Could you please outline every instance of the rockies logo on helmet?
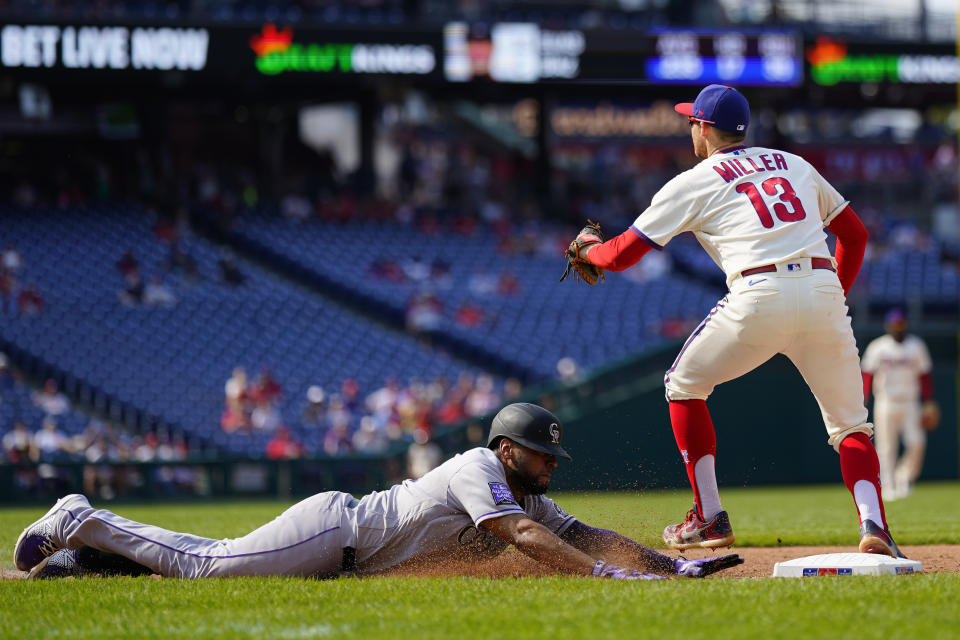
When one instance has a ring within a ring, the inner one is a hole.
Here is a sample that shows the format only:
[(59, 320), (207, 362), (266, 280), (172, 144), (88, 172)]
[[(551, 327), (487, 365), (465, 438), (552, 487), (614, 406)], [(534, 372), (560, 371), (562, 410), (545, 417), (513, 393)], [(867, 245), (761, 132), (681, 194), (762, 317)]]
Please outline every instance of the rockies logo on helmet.
[(552, 423), (549, 427), (549, 431), (553, 444), (560, 444), (560, 431), (557, 423)]

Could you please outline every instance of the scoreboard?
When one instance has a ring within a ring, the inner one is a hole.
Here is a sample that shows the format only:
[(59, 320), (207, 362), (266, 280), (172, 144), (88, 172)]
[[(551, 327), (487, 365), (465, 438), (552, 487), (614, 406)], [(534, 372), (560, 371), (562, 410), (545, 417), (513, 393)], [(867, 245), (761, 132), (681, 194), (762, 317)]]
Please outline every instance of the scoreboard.
[(797, 32), (668, 29), (645, 32), (586, 31), (545, 29), (531, 23), (497, 23), (487, 32), (476, 34), (464, 23), (449, 23), (444, 32), (444, 70), (447, 81), (460, 82), (485, 79), (497, 82), (529, 83), (542, 82), (679, 84), (699, 85), (713, 83), (761, 86), (796, 86), (803, 82), (802, 40)]

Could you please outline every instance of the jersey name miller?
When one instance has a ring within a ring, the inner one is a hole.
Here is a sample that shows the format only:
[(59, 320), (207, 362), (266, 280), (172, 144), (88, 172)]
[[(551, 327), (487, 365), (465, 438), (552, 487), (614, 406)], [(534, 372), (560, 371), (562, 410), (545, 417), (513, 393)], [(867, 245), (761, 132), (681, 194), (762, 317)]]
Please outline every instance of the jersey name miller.
[(712, 167), (727, 184), (739, 177), (761, 172), (780, 170), (789, 170), (783, 154), (773, 153), (771, 154), (761, 154), (757, 157), (761, 164), (756, 163), (752, 157), (745, 157), (742, 162), (739, 158), (733, 158), (722, 162)]

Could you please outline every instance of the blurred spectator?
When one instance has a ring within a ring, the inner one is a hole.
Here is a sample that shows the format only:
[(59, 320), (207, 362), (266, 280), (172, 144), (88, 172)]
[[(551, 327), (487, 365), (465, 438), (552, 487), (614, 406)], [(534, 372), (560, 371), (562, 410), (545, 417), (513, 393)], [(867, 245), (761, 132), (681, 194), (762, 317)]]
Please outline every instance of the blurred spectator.
[(6, 312), (12, 309), (15, 298), (15, 292), (18, 286), (18, 281), (14, 274), (3, 269), (0, 269), (0, 311)]
[(225, 409), (221, 417), (221, 428), (228, 433), (247, 430), (251, 427), (250, 418), (250, 395), (248, 389), (247, 375), (244, 368), (239, 366), (234, 368), (231, 376), (225, 384)]
[(31, 457), (34, 462), (55, 462), (62, 461), (71, 450), (69, 445), (70, 441), (59, 429), (54, 418), (48, 415), (43, 421), (41, 429), (33, 436), (31, 452)]
[(177, 242), (172, 242), (170, 248), (166, 268), (168, 272), (180, 272), (183, 277), (183, 282), (189, 285), (197, 282), (200, 278), (198, 266), (194, 257), (184, 249), (181, 243)]
[(430, 268), (430, 275), (429, 280), (432, 286), (438, 289), (445, 290), (450, 288), (453, 284), (453, 280), (450, 271), (450, 264), (441, 258), (435, 258), (432, 262)]
[(251, 427), (251, 423), (249, 417), (246, 413), (229, 407), (226, 407), (221, 415), (220, 424), (222, 430), (227, 433), (231, 433), (243, 431), (249, 431)]
[(506, 402), (515, 402), (524, 389), (522, 383), (519, 379), (511, 377), (504, 382), (503, 401)]
[(437, 329), (441, 326), (443, 319), (443, 304), (437, 295), (429, 291), (424, 291), (413, 295), (407, 305), (406, 318), (407, 329), (413, 333), (429, 332)]
[(519, 278), (513, 272), (505, 271), (500, 276), (497, 283), (497, 291), (500, 295), (507, 296), (513, 296), (519, 293), (521, 286)]
[(13, 429), (5, 434), (2, 439), (2, 444), (5, 455), (8, 461), (15, 464), (29, 462), (33, 437), (25, 424), (21, 420), (14, 423)]
[(242, 285), (246, 280), (246, 276), (240, 270), (233, 252), (228, 249), (224, 249), (218, 262), (218, 266), (220, 270), (222, 283), (234, 286)]
[(357, 413), (360, 409), (360, 389), (356, 380), (352, 378), (346, 378), (341, 385), (341, 395), (345, 408), (352, 413)]
[(150, 283), (144, 288), (142, 301), (146, 305), (171, 307), (177, 305), (177, 299), (172, 289), (164, 283), (160, 274), (155, 274), (151, 279)]
[(571, 384), (579, 380), (580, 375), (578, 366), (572, 357), (564, 357), (559, 360), (556, 366), (557, 372), (561, 380), (567, 384)]
[(134, 269), (124, 276), (124, 288), (120, 291), (119, 296), (121, 303), (128, 306), (135, 306), (140, 304), (144, 301), (145, 287), (138, 269)]
[(458, 308), (454, 315), (454, 319), (457, 324), (463, 327), (470, 328), (474, 328), (483, 324), (485, 317), (485, 312), (481, 307), (474, 303), (467, 301)]
[(329, 456), (343, 456), (352, 453), (352, 440), (350, 436), (348, 424), (342, 423), (335, 423), (326, 433), (323, 438), (322, 447), (323, 453)]
[(482, 374), (477, 377), (475, 387), (468, 395), (465, 402), (465, 410), (467, 414), (472, 417), (482, 416), (497, 410), (500, 405), (500, 400), (499, 395), (495, 391), (493, 378), (490, 375)]
[(462, 372), (459, 376), (456, 384), (445, 393), (436, 412), (437, 420), (443, 424), (453, 424), (466, 418), (465, 403), (474, 386), (473, 376), (468, 372)]
[(154, 237), (159, 242), (174, 245), (177, 241), (178, 232), (173, 218), (168, 215), (161, 215), (157, 220), (153, 228)]
[(19, 384), (14, 370), (11, 368), (6, 354), (0, 352), (0, 404), (10, 404), (11, 409), (9, 411), (15, 420), (20, 418), (20, 400), (16, 390)]
[(255, 402), (264, 402), (270, 404), (276, 404), (282, 397), (283, 391), (281, 386), (268, 368), (263, 368), (258, 377), (254, 382), (250, 391), (251, 399)]
[(307, 391), (307, 403), (303, 410), (301, 417), (303, 422), (306, 426), (315, 428), (323, 426), (326, 418), (326, 395), (322, 387), (318, 385), (311, 385)]
[(302, 446), (293, 438), (289, 429), (285, 427), (280, 427), (275, 434), (268, 442), (266, 446), (266, 456), (268, 459), (275, 460), (300, 458), (303, 454)]
[(24, 263), (22, 256), (12, 245), (7, 245), (0, 256), (0, 270), (4, 271), (11, 274), (17, 274), (23, 271)]
[(234, 368), (231, 376), (225, 384), (225, 405), (229, 408), (234, 409), (241, 413), (246, 412), (250, 396), (248, 389), (248, 382), (246, 372), (244, 368), (239, 366)]
[(139, 264), (133, 254), (132, 250), (128, 249), (121, 257), (116, 264), (116, 267), (121, 276), (125, 279), (132, 273), (139, 271)]
[(417, 254), (402, 264), (402, 268), (405, 275), (408, 280), (414, 283), (418, 283), (427, 281), (431, 274), (430, 266), (418, 255)]
[(271, 432), (275, 431), (282, 426), (282, 418), (280, 413), (274, 405), (262, 398), (256, 404), (251, 413), (250, 423), (254, 430)]
[(429, 432), (424, 429), (416, 429), (413, 435), (414, 441), (407, 449), (407, 467), (409, 478), (418, 479), (440, 464), (443, 460), (443, 453), (439, 446), (434, 442), (430, 440)]
[(468, 285), (469, 291), (476, 296), (484, 297), (494, 294), (497, 290), (498, 282), (496, 277), (484, 269), (482, 269), (471, 275)]
[(371, 414), (385, 422), (387, 417), (391, 414), (399, 396), (399, 384), (396, 378), (390, 377), (385, 382), (384, 386), (371, 393), (366, 397), (365, 404), (366, 408)]
[(33, 404), (40, 408), (46, 416), (60, 416), (70, 411), (70, 405), (69, 401), (65, 395), (59, 391), (56, 381), (52, 379), (48, 379), (41, 390), (32, 391), (31, 398)]
[(150, 462), (156, 459), (157, 437), (154, 432), (147, 432), (142, 439), (134, 443), (132, 450), (132, 460), (140, 462)]
[(370, 416), (363, 416), (360, 421), (360, 426), (354, 434), (352, 441), (352, 447), (357, 453), (370, 454), (379, 454), (383, 453), (388, 449), (390, 441), (386, 433), (385, 428), (378, 427), (377, 422)]
[(353, 414), (345, 405), (342, 398), (339, 394), (332, 394), (326, 416), (326, 424), (328, 428), (333, 428), (339, 425), (343, 425), (348, 428), (351, 424), (353, 420)]
[(44, 298), (36, 288), (34, 284), (27, 284), (20, 292), (17, 297), (17, 303), (18, 311), (21, 315), (32, 316), (42, 314), (44, 310), (45, 304)]
[(379, 259), (373, 261), (370, 265), (368, 272), (372, 277), (395, 283), (401, 283), (405, 281), (405, 276), (402, 268), (395, 261), (388, 259)]

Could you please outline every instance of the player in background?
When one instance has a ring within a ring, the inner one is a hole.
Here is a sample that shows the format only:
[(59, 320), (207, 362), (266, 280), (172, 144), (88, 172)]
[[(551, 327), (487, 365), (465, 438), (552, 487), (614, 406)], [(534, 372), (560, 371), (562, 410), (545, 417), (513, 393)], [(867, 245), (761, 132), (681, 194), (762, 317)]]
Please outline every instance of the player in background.
[(357, 499), (345, 492), (323, 492), (301, 501), (270, 522), (241, 538), (216, 540), (128, 520), (106, 510), (95, 510), (83, 495), (73, 494), (60, 499), (48, 513), (25, 529), (15, 544), (14, 558), (17, 568), (35, 577), (62, 577), (92, 572), (130, 574), (156, 573), (168, 577), (287, 576), (335, 577), (340, 573), (372, 575), (403, 565), (441, 569), (452, 561), (476, 561), (497, 556), (511, 544), (520, 552), (562, 573), (615, 579), (636, 580), (662, 579), (666, 575), (698, 578), (743, 562), (737, 555), (691, 560), (675, 559), (645, 547), (613, 531), (588, 526), (567, 513), (545, 495), (559, 457), (571, 459), (562, 446), (562, 424), (549, 410), (529, 403), (513, 403), (501, 409), (492, 422), (487, 445), (455, 456), (421, 477)]
[[(716, 477), (716, 436), (706, 401), (716, 385), (748, 373), (778, 353), (784, 353), (799, 370), (820, 406), (830, 445), (838, 452), (843, 479), (859, 511), (861, 552), (902, 556), (888, 531), (880, 489), (878, 457), (870, 438), (873, 432), (864, 403), (858, 353), (844, 297), (859, 273), (868, 233), (850, 205), (805, 159), (785, 151), (744, 145), (750, 114), (747, 99), (733, 87), (709, 84), (692, 103), (677, 104), (675, 110), (688, 117), (694, 154), (703, 161), (669, 181), (652, 199), (651, 204), (626, 231), (606, 242), (583, 243), (577, 255), (598, 267), (616, 271), (630, 267), (650, 250), (659, 251), (677, 234), (690, 231), (726, 275), (729, 290), (687, 340), (665, 377), (666, 396), (673, 430), (694, 494), (694, 505), (682, 523), (667, 526), (662, 537), (670, 548), (730, 546), (735, 540), (728, 514), (722, 508)], [(778, 429), (775, 415), (745, 417), (759, 426), (753, 437), (764, 439), (763, 429)], [(824, 227), (837, 236), (836, 259), (829, 253)]]
[[(932, 427), (936, 424), (923, 425), (921, 403), (934, 403), (930, 355), (922, 339), (907, 333), (907, 319), (900, 309), (893, 309), (885, 317), (886, 334), (873, 340), (866, 348), (861, 362), (865, 399), (869, 399), (872, 388), (875, 396), (873, 414), (875, 426), (875, 440), (879, 457), (882, 494), (885, 501), (908, 497), (923, 467), (926, 443), (925, 427)], [(901, 438), (904, 446), (904, 453), (898, 458)]]

